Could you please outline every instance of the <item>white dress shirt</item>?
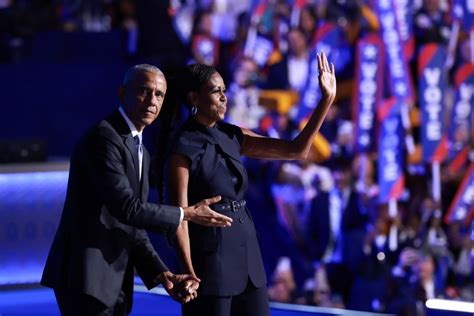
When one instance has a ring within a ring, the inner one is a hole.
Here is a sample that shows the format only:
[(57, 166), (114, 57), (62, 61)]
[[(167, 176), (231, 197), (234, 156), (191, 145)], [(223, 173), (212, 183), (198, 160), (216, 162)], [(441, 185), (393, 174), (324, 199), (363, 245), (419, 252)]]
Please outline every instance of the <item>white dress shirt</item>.
[[(134, 139), (137, 135), (140, 139), (140, 143), (141, 142), (142, 136), (142, 132), (139, 132), (133, 123), (128, 117), (122, 107), (119, 107), (119, 110), (121, 114), (125, 120), (130, 129), (133, 138), (134, 136)], [(139, 180), (141, 180), (142, 170), (142, 163), (143, 157), (139, 155)]]
[(307, 55), (303, 58), (298, 58), (290, 56), (288, 59), (288, 80), (290, 85), (293, 90), (299, 91), (304, 88), (308, 77), (309, 61)]

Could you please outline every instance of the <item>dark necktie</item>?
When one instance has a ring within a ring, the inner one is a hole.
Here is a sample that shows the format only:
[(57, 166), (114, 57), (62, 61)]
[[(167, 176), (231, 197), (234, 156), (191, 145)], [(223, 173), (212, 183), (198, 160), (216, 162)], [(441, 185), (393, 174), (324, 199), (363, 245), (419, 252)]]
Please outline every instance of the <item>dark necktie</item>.
[(142, 168), (143, 153), (142, 138), (142, 134), (139, 134), (134, 137), (138, 156), (139, 164), (139, 179), (141, 182)]

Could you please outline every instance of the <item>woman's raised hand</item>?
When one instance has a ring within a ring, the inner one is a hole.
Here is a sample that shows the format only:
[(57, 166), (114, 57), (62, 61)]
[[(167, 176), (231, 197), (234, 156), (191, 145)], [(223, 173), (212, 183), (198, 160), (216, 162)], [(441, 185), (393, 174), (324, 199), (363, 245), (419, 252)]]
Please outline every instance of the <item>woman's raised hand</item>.
[(335, 75), (334, 64), (329, 65), (327, 58), (324, 52), (322, 52), (317, 55), (318, 60), (319, 80), (319, 84), (322, 94), (330, 100), (333, 101), (336, 95), (336, 79)]

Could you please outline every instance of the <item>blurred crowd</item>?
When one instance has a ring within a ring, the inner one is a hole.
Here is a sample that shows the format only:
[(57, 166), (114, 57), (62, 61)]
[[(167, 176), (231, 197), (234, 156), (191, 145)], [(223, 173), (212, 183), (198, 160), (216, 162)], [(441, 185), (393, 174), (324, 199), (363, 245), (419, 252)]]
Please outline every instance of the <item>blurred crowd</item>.
[[(245, 161), (251, 183), (249, 194), (272, 201), (272, 211), (292, 251), (280, 258), (270, 279), (269, 294), (273, 301), (408, 315), (424, 315), (424, 302), (432, 297), (474, 301), (474, 274), (473, 225), (463, 219), (446, 221), (446, 215), (473, 157), (474, 139), (470, 139), (470, 156), (455, 170), (447, 167), (448, 161), (441, 164), (441, 200), (433, 198), (431, 168), (416, 153), (406, 156), (405, 187), (393, 213), (386, 203), (379, 203), (377, 151), (359, 153), (354, 149), (355, 135), (353, 100), (355, 55), (357, 41), (365, 35), (379, 32), (381, 26), (371, 0), (316, 0), (300, 1), (276, 0), (262, 1), (240, 0), (177, 0), (163, 1), (141, 0), (48, 0), (0, 0), (0, 59), (5, 61), (14, 46), (40, 32), (54, 30), (69, 32), (104, 32), (119, 30), (126, 31), (129, 53), (144, 56), (158, 56), (164, 67), (172, 68), (183, 63), (199, 62), (215, 66), (227, 83), (228, 121), (270, 137), (291, 138), (301, 129), (303, 123), (298, 117), (297, 105), (311, 75), (309, 70), (310, 56), (319, 32), (329, 23), (339, 30), (338, 53), (335, 63), (338, 86), (337, 97), (315, 141), (309, 160), (303, 162)], [(451, 85), (457, 67), (472, 62), (469, 35), (462, 30), (456, 33), (457, 42), (452, 45), (453, 25), (449, 0), (393, 0), (400, 4), (411, 3), (410, 11), (406, 13), (412, 23), (413, 54), (409, 59), (409, 72), (415, 88), (418, 81), (416, 73), (418, 48), (427, 43), (436, 43), (451, 47), (452, 60), (447, 66)], [(420, 150), (420, 123), (419, 104), (415, 101), (410, 112), (412, 134), (416, 150)], [(446, 105), (447, 110), (452, 108), (454, 89), (448, 86)]]

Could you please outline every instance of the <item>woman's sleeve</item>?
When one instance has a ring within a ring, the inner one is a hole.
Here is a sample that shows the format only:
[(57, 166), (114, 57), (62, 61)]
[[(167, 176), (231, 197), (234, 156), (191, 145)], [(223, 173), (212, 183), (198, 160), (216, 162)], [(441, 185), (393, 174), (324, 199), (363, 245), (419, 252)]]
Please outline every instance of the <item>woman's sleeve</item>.
[[(195, 144), (190, 138), (183, 134), (177, 140), (172, 150), (172, 153), (182, 155), (188, 159), (191, 167), (190, 170), (194, 170), (194, 168), (203, 152), (203, 149)], [(192, 135), (187, 135), (190, 136)]]
[(241, 128), (238, 126), (228, 123), (224, 123), (221, 125), (226, 134), (230, 136), (232, 138), (236, 137), (235, 138), (238, 142), (241, 147), (242, 144), (244, 135)]

